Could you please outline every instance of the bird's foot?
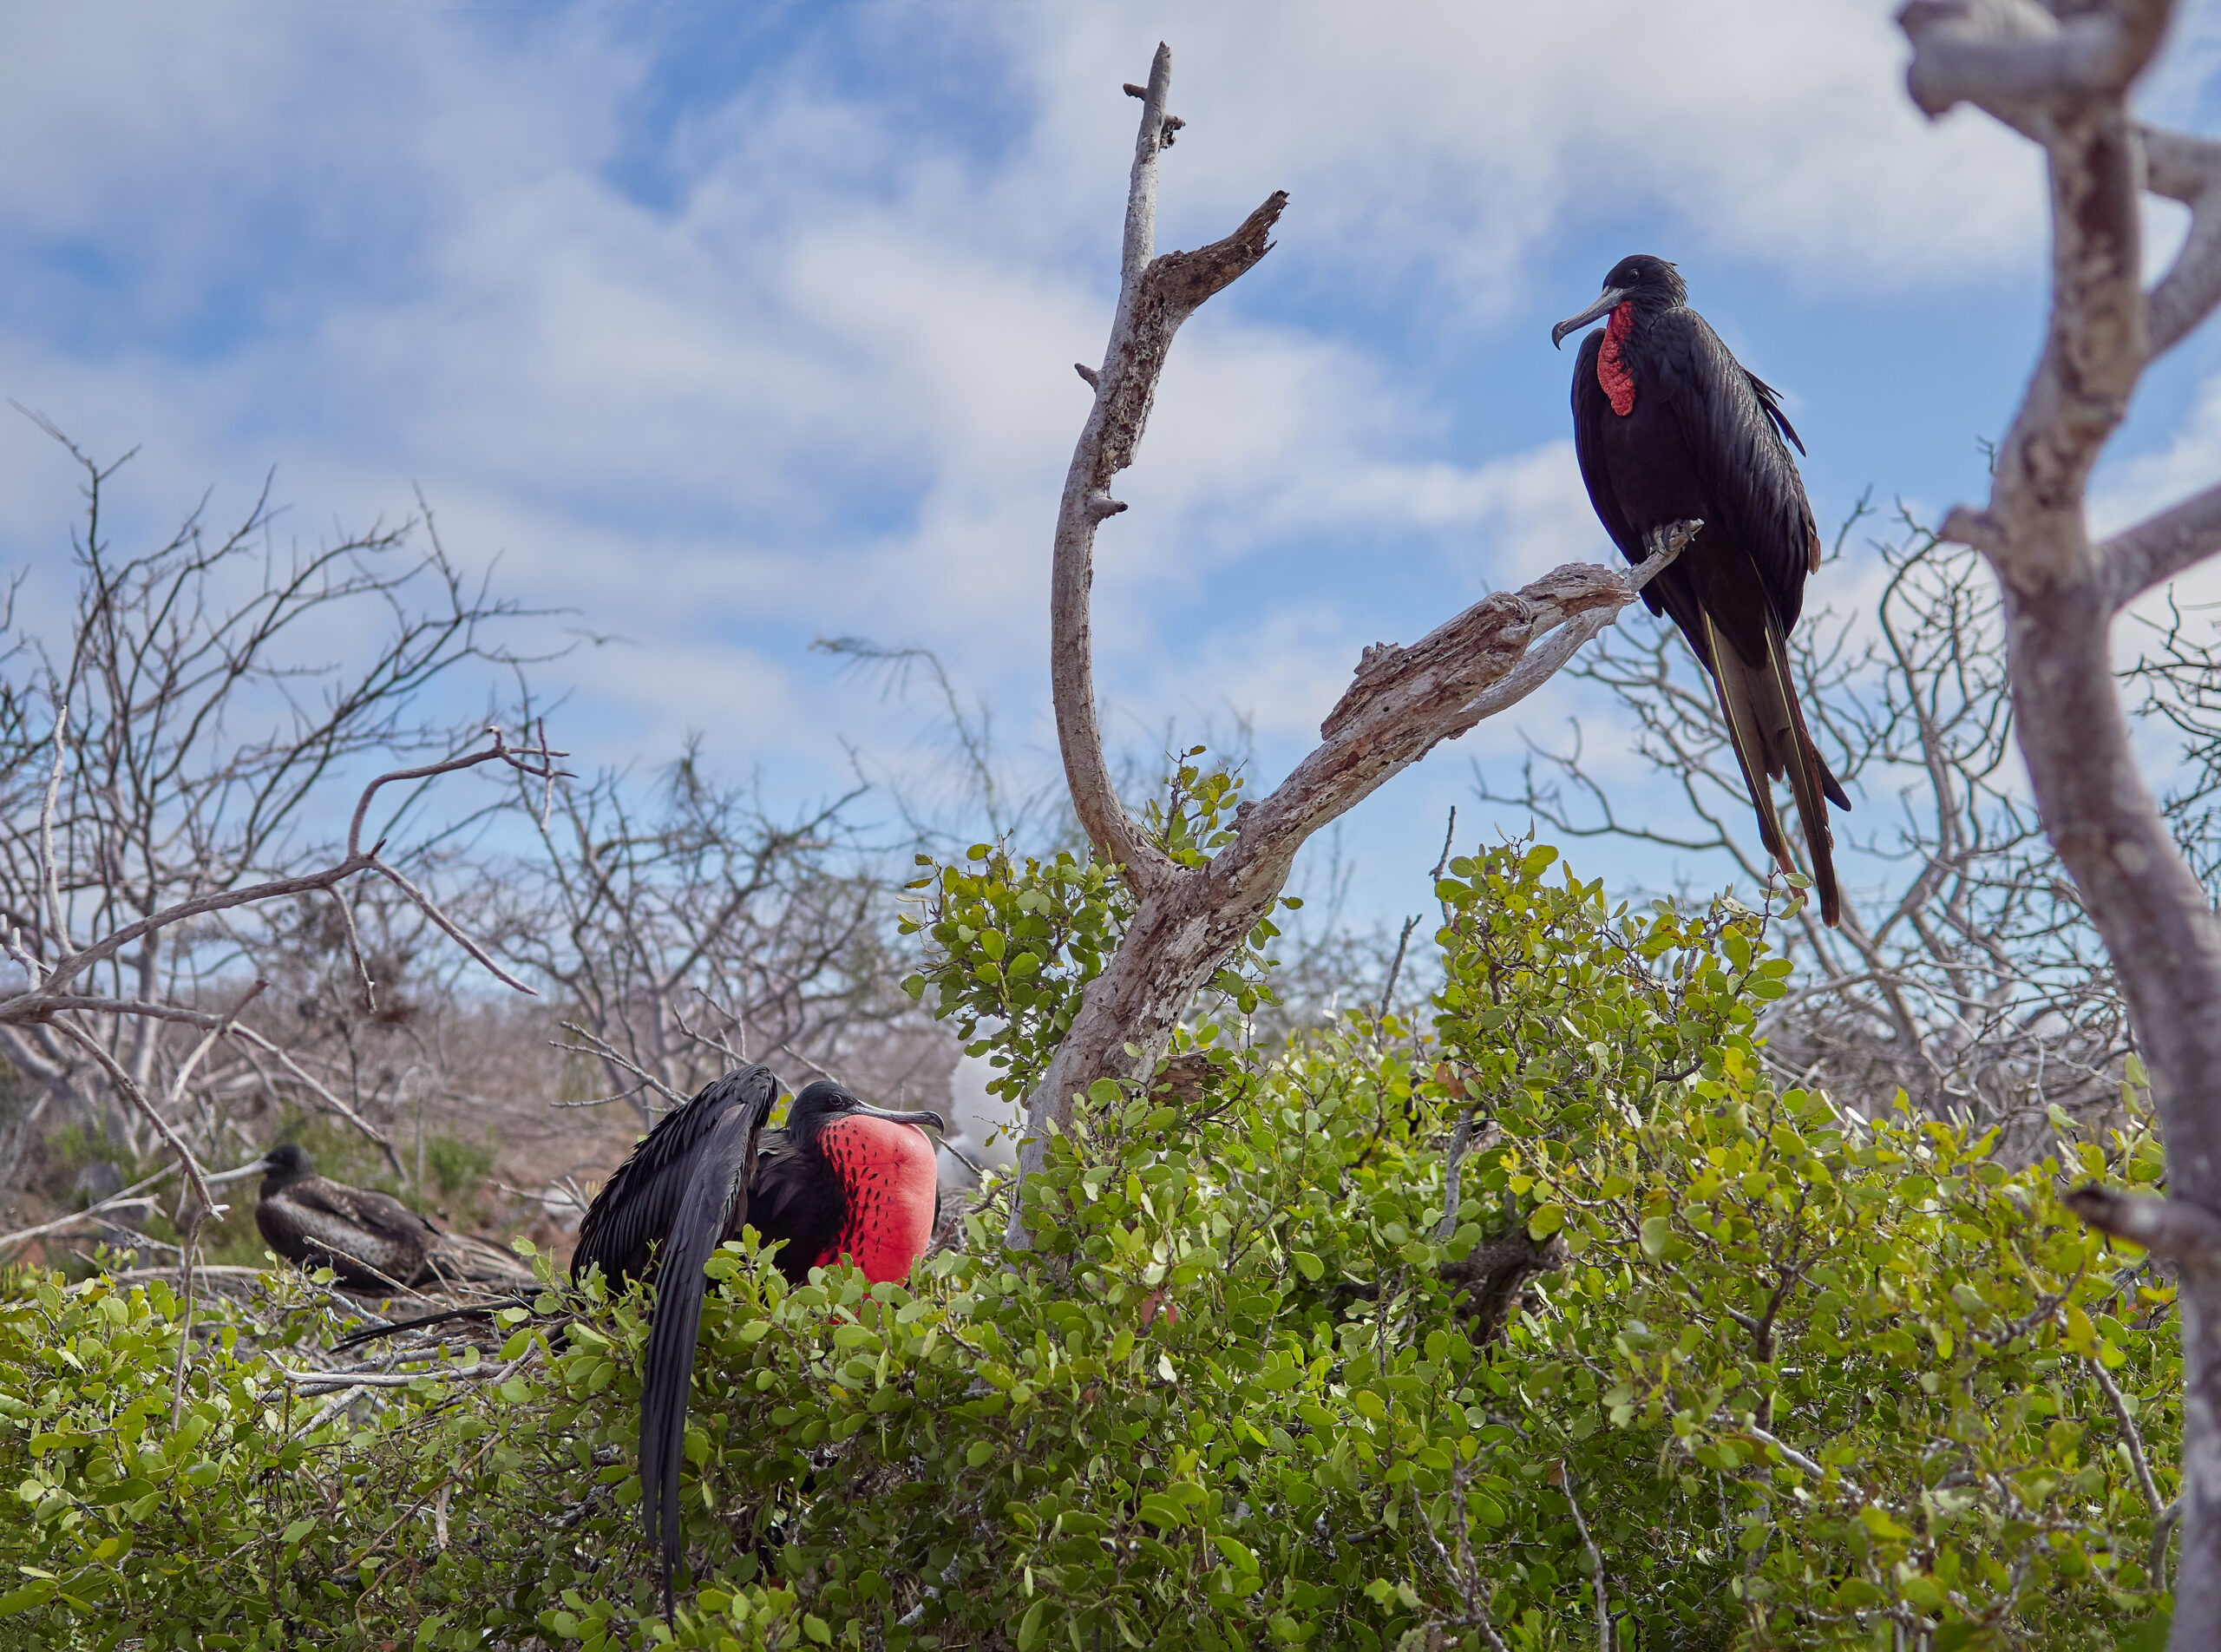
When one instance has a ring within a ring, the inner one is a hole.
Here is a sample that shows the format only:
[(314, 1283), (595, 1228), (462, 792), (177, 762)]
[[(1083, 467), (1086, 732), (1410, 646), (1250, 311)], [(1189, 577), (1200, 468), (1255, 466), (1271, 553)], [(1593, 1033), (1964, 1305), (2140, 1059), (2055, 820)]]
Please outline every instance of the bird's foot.
[(1639, 590), (1676, 558), (1704, 525), (1701, 519), (1683, 519), (1643, 530), (1642, 539), (1648, 556), (1629, 572), (1631, 587)]

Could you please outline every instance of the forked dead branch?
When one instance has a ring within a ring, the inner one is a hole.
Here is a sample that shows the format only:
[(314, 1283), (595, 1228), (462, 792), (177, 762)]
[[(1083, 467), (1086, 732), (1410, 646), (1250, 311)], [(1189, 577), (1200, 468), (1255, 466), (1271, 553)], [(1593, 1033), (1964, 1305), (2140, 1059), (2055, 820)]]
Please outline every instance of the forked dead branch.
[[(1321, 726), (1321, 742), (1268, 796), (1240, 806), (1231, 842), (1204, 866), (1184, 868), (1150, 842), (1117, 796), (1102, 746), (1092, 674), (1090, 601), (1095, 538), (1101, 523), (1126, 508), (1109, 491), (1116, 474), (1133, 462), (1169, 346), (1182, 322), (1263, 258), (1287, 196), (1275, 191), (1229, 237), (1194, 252), (1153, 256), (1158, 160), (1181, 124), (1168, 110), (1171, 56), (1159, 45), (1146, 88), (1129, 88), (1143, 103), (1130, 182), (1117, 313), (1100, 369), (1078, 369), (1096, 394), (1067, 475), (1056, 529), (1052, 583), (1052, 687), (1061, 752), (1076, 811), (1098, 855), (1119, 865), (1137, 903), (1120, 947), (1086, 989), (1080, 1009), (1029, 1104), (1020, 1175), (1038, 1167), (1047, 1128), (1070, 1126), (1075, 1094), (1098, 1077), (1139, 1078), (1155, 1062), (1183, 1009), (1234, 947), (1274, 908), (1303, 842), (1432, 750), (1530, 694), (1622, 611), (1700, 526), (1684, 522), (1659, 538), (1648, 561), (1629, 571), (1589, 565), (1566, 566), (1514, 593), (1490, 595), (1411, 646), (1366, 649), (1352, 684)], [(1022, 1201), (1012, 1201), (1009, 1241), (1025, 1243)]]

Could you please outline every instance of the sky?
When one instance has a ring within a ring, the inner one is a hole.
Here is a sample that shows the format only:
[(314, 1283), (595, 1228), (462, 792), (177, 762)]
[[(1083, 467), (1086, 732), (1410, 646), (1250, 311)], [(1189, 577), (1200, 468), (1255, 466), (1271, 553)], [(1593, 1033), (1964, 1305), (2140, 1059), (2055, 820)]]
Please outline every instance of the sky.
[[(578, 641), (534, 673), (580, 764), (658, 764), (697, 735), (710, 762), (798, 805), (865, 777), (923, 792), (946, 754), (928, 697), (894, 696), (809, 646), (832, 635), (934, 651), (969, 705), (988, 706), (1014, 777), (1054, 778), (1045, 630), (1049, 545), (1058, 493), (1108, 329), (1137, 105), (1120, 91), (1169, 40), (1182, 132), (1162, 171), (1159, 250), (1217, 239), (1274, 188), (1292, 195), (1271, 256), (1186, 325), (1097, 556), (1097, 669), (1113, 742), (1145, 763), (1168, 742), (1253, 731), (1255, 783), (1268, 786), (1308, 749), (1366, 643), (1412, 640), (1471, 601), (1566, 561), (1613, 559), (1579, 485), (1553, 321), (1585, 306), (1622, 253), (1669, 256), (1731, 349), (1785, 394), (1823, 524), (1870, 490), (1930, 517), (1985, 490), (1982, 441), (2002, 433), (2039, 344), (2046, 248), (2035, 153), (1975, 113), (1926, 121), (1906, 100), (1894, 0), (1562, 0), (1554, 5), (1275, 3), (286, 4), (0, 5), (0, 391), (103, 458), (137, 448), (112, 501), (119, 540), (163, 534), (206, 494), (212, 519), (243, 512), (268, 474), (303, 543), (433, 505), (449, 551), (523, 602), (567, 611), (520, 643)], [(1509, 781), (1525, 738), (1555, 742), (1580, 701), (1553, 685), (1389, 785), (1350, 817), (1341, 845), (1360, 920), (1417, 910), (1451, 803), (1463, 836), (1525, 823), (1471, 803), (1475, 767)], [(2209, 328), (2152, 372), (2100, 481), (2100, 515), (2120, 522), (2221, 475), (2221, 353)], [(29, 572), (29, 613), (59, 608), (77, 485), (69, 458), (29, 420), (0, 410), (0, 564)], [(2221, 125), (2221, 3), (2187, 6), (2145, 112), (2202, 131)], [(1648, 783), (1588, 709), (1589, 751), (1638, 796)], [(2179, 233), (2178, 213), (2152, 208), (2153, 258)]]

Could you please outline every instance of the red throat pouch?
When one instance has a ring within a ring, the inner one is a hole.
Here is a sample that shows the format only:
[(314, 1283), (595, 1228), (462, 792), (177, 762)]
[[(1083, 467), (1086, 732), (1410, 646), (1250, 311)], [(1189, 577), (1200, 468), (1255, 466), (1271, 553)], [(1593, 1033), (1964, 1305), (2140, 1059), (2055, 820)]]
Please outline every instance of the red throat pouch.
[(1635, 384), (1622, 356), (1623, 342), (1632, 327), (1634, 306), (1631, 300), (1619, 305), (1611, 314), (1597, 362), (1597, 377), (1615, 413), (1623, 417), (1632, 413), (1635, 397)]
[(873, 1283), (907, 1278), (914, 1262), (930, 1242), (936, 1181), (934, 1150), (922, 1131), (914, 1126), (864, 1116), (851, 1118), (827, 1127), (820, 1139), (828, 1161), (847, 1190), (849, 1210), (846, 1225), (830, 1247), (813, 1261), (817, 1265), (829, 1265), (843, 1255), (851, 1256)]

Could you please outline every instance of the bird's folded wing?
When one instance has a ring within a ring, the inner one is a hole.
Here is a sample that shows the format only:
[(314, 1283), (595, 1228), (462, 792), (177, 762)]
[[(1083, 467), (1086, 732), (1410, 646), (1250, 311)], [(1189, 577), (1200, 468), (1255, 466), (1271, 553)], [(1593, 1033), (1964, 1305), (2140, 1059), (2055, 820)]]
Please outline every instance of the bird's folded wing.
[(768, 1105), (721, 1109), (689, 1157), (685, 1185), (664, 1246), (644, 1378), (639, 1459), (643, 1481), (643, 1518), (650, 1546), (658, 1550), (667, 1608), (683, 1534), (679, 1514), (679, 1483), (687, 1404), (704, 1290), (704, 1266), (727, 1232), (747, 1216), (748, 1185)]
[(388, 1242), (412, 1246), (421, 1245), (429, 1235), (437, 1232), (433, 1224), (391, 1196), (371, 1190), (358, 1189), (316, 1177), (292, 1184), (285, 1190), (286, 1199), (302, 1209), (327, 1216)]
[(1659, 317), (1647, 342), (1649, 353), (1674, 383), (1670, 400), (1709, 507), (1729, 537), (1750, 554), (1785, 636), (1793, 630), (1799, 615), (1805, 580), (1817, 559), (1819, 544), (1812, 510), (1793, 461), (1777, 428), (1778, 415), (1753, 387), (1753, 381), (1700, 315), (1678, 308)]

